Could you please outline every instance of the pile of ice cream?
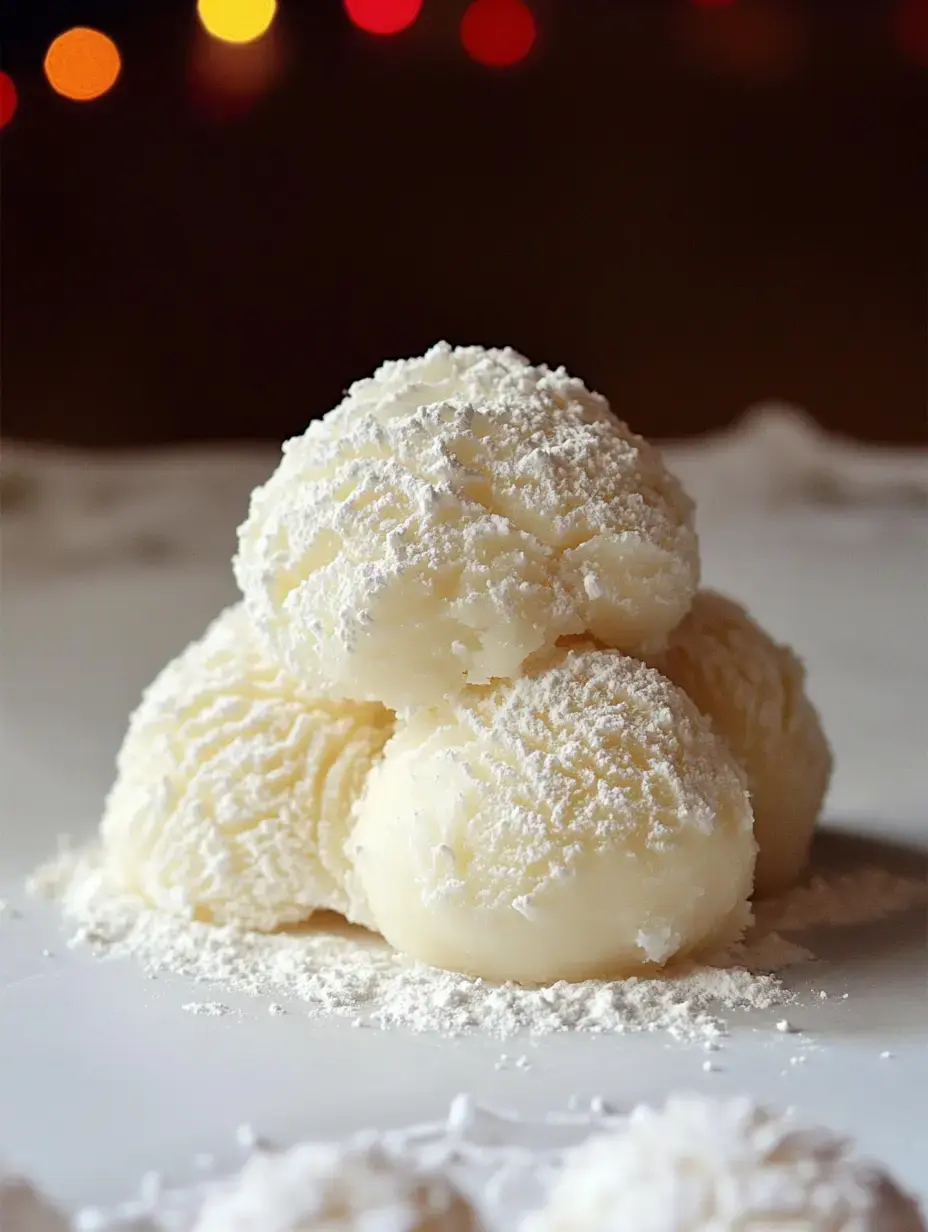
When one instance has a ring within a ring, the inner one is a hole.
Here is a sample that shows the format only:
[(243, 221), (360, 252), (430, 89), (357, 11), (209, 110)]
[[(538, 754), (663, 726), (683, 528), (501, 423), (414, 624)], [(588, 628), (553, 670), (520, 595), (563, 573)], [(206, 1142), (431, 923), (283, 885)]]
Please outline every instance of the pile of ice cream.
[(131, 720), (101, 828), (112, 881), (158, 909), (249, 929), (274, 930), (328, 908), (370, 928), (416, 960), (488, 978), (542, 982), (634, 973), (735, 942), (749, 922), (751, 897), (781, 891), (800, 876), (830, 774), (831, 756), (796, 657), (766, 634), (735, 601), (701, 589), (693, 506), (654, 448), (617, 418), (605, 399), (562, 370), (533, 365), (513, 351), (439, 345), (420, 358), (387, 363), (284, 447), (280, 466), (253, 495), (233, 566), (243, 597), (159, 675)]

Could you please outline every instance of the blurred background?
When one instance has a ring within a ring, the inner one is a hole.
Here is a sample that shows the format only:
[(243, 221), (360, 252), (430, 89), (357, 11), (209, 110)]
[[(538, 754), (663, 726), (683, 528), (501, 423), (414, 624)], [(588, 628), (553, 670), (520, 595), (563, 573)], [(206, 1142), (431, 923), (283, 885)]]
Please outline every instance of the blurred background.
[(868, 440), (921, 441), (927, 424), (925, 230), (928, 200), (928, 0), (435, 0), (199, 0), (60, 0), (4, 0), (0, 105), (2, 163), (3, 431), (8, 438), (99, 446), (224, 439), (281, 439), (333, 405), (346, 385), (386, 357), (418, 353), (436, 339), (515, 346), (534, 359), (563, 364), (603, 391), (638, 430), (657, 437), (690, 436), (732, 421), (748, 404), (775, 397), (805, 406), (822, 425)]

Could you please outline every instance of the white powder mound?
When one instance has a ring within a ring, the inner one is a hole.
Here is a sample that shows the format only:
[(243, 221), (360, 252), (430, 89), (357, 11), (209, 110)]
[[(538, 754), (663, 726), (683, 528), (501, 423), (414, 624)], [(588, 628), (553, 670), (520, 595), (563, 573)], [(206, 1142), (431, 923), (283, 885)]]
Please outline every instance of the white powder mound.
[(812, 835), (830, 779), (833, 759), (817, 713), (805, 693), (805, 669), (790, 649), (777, 643), (735, 601), (707, 590), (699, 593), (689, 614), (674, 632), (666, 651), (651, 662), (685, 691), (712, 722), (746, 772), (755, 819), (755, 834), (759, 847), (754, 889), (760, 897), (781, 892), (796, 882), (807, 862)]
[(375, 1146), (365, 1149), (321, 1143), (305, 1143), (278, 1154), (258, 1154), (251, 1159), (228, 1190), (207, 1201), (193, 1232), (477, 1232), (476, 1219), (463, 1199), (440, 1174), (426, 1175), (393, 1159)]
[(355, 799), (392, 729), (392, 714), (374, 704), (320, 702), (290, 680), (257, 649), (242, 605), (223, 612), (201, 639), (165, 668), (148, 690), (133, 717), (118, 757), (118, 775), (107, 801), (101, 832), (112, 882), (160, 909), (194, 918), (264, 930), (299, 921), (321, 907), (351, 912), (345, 886), (347, 873), (344, 849)]
[(267, 934), (205, 924), (146, 909), (137, 898), (114, 891), (96, 852), (65, 854), (36, 875), (32, 890), (58, 898), (73, 929), (69, 946), (89, 946), (101, 957), (134, 959), (148, 975), (182, 975), (221, 991), (297, 1001), (310, 1016), (330, 1015), (363, 1020), (378, 1027), (456, 1035), (479, 1031), (502, 1039), (527, 1032), (538, 1035), (574, 1031), (617, 1034), (661, 1031), (681, 1040), (717, 1037), (726, 1031), (721, 1011), (738, 1007), (763, 1009), (790, 1002), (792, 996), (768, 970), (776, 965), (812, 957), (802, 948), (774, 942), (752, 972), (753, 951), (741, 949), (729, 966), (680, 965), (656, 977), (529, 986), (511, 983), (498, 984), (406, 961), (380, 938), (327, 916), (293, 933)]
[(890, 915), (908, 910), (925, 903), (928, 898), (928, 884), (923, 875), (920, 879), (899, 877), (883, 869), (867, 868), (824, 877), (819, 873), (779, 898), (759, 904), (756, 911), (758, 925), (763, 931), (796, 932), (822, 926), (843, 927), (875, 922)]
[(639, 971), (677, 955), (737, 940), (747, 923), (756, 847), (743, 778), (730, 754), (683, 692), (645, 664), (612, 651), (565, 647), (515, 681), (471, 688), (440, 709), (419, 712), (396, 734), (369, 778), (350, 843), (357, 875), (378, 930), (400, 951), (432, 965), (488, 978), (543, 982)]
[(68, 1232), (68, 1223), (42, 1196), (31, 1184), (21, 1177), (7, 1172), (0, 1162), (0, 1232)]
[(381, 939), (327, 915), (296, 931), (268, 934), (211, 925), (147, 909), (138, 899), (115, 890), (106, 875), (98, 850), (64, 853), (32, 877), (31, 892), (58, 900), (71, 931), (69, 947), (89, 946), (100, 958), (133, 959), (150, 977), (165, 974), (186, 977), (218, 991), (292, 1001), (310, 1016), (341, 1016), (377, 1027), (455, 1036), (479, 1031), (502, 1039), (522, 1034), (666, 1032), (678, 1040), (712, 1039), (726, 1033), (724, 1012), (736, 1009), (763, 1009), (788, 1004), (794, 997), (771, 972), (814, 957), (807, 949), (782, 937), (779, 932), (873, 921), (926, 903), (928, 891), (924, 881), (898, 877), (871, 868), (823, 879), (762, 904), (761, 926), (731, 952), (701, 964), (679, 964), (654, 977), (531, 986), (493, 983), (406, 961)]
[(720, 1232), (772, 1232), (773, 1228), (803, 1232), (925, 1232), (917, 1207), (884, 1173), (853, 1158), (848, 1145), (825, 1131), (799, 1129), (788, 1116), (773, 1115), (743, 1098), (717, 1102), (695, 1097), (671, 1097), (664, 1109), (635, 1108), (626, 1126), (613, 1133), (594, 1136), (568, 1154), (545, 1209), (524, 1219), (521, 1232)]
[[(429, 354), (426, 364), (447, 369), (446, 378), (401, 384), (402, 364), (415, 368), (426, 361), (398, 361), (383, 400), (354, 390), (340, 407), (285, 444), (279, 468), (253, 495), (248, 519), (240, 530), (235, 572), (256, 630), (285, 668), (319, 695), (382, 701), (398, 710), (437, 704), (465, 686), (518, 675), (526, 659), (566, 635), (589, 632), (626, 651), (657, 650), (688, 609), (698, 582), (698, 555), (691, 503), (665, 468), (658, 453), (611, 414), (606, 403), (569, 378), (516, 367), (490, 397), (501, 361), (491, 354), (458, 373), (456, 353), (445, 347)], [(446, 386), (467, 394), (418, 406), (418, 399)]]

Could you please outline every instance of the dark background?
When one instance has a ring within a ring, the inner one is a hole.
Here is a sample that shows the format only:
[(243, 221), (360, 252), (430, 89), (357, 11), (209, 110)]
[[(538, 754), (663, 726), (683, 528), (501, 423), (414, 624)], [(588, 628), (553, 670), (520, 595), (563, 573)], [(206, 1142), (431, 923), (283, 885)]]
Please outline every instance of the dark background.
[[(907, 1), (741, 0), (714, 11), (685, 0), (532, 0), (541, 36), (531, 56), (516, 68), (492, 70), (467, 61), (457, 38), (463, 1), (426, 0), (419, 22), (398, 37), (373, 39), (350, 26), (337, 0), (283, 0), (272, 34), (280, 65), (276, 80), (234, 109), (203, 85), (205, 45), (190, 0), (58, 5), (28, 0), (3, 7), (3, 63), (20, 90), (19, 110), (3, 134), (3, 431), (6, 436), (97, 445), (211, 438), (281, 438), (333, 404), (343, 387), (387, 356), (418, 353), (436, 339), (514, 345), (535, 359), (564, 364), (607, 394), (637, 429), (656, 436), (688, 435), (729, 421), (751, 402), (774, 397), (801, 403), (826, 425), (872, 439), (921, 440), (926, 426), (926, 118), (928, 114), (928, 6)], [(71, 24), (95, 24), (117, 39), (125, 67), (110, 95), (85, 105), (58, 98), (43, 79), (41, 58), (50, 39)]]

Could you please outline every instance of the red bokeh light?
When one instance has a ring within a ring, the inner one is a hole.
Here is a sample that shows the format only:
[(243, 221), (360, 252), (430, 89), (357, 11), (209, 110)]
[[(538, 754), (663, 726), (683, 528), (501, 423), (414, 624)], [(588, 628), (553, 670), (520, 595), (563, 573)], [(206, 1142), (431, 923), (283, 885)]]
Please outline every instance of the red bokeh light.
[(0, 71), (0, 130), (9, 123), (16, 111), (18, 103), (18, 95), (12, 79), (4, 72)]
[(494, 67), (503, 67), (517, 63), (527, 56), (535, 42), (537, 31), (534, 16), (523, 0), (473, 0), (462, 17), (460, 33), (463, 46), (470, 57), (481, 64)]
[(344, 8), (351, 21), (365, 32), (378, 35), (390, 35), (398, 33), (412, 25), (420, 13), (422, 6), (422, 0), (344, 0)]
[(907, 59), (924, 66), (928, 65), (928, 0), (901, 0), (894, 14), (893, 22), (895, 38), (900, 51)]

